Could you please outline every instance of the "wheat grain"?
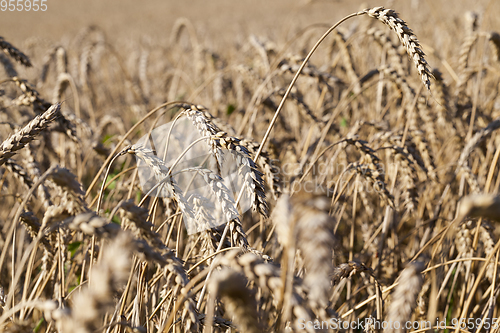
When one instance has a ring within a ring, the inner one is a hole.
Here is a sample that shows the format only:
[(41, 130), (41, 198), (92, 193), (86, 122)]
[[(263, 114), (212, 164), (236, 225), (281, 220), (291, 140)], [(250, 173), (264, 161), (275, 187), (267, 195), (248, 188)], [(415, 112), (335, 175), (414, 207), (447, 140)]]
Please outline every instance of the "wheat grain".
[[(38, 181), (39, 177), (41, 176), (41, 172), (33, 150), (32, 143), (29, 143), (26, 148), (25, 151), (27, 155), (26, 161), (26, 165), (28, 173), (34, 181)], [(50, 198), (50, 194), (46, 185), (41, 183), (37, 189), (37, 194), (38, 198), (42, 201), (44, 207), (47, 208), (53, 204)]]
[[(301, 96), (295, 93), (289, 93), (289, 97), (299, 105), (302, 107), (298, 109), (304, 114), (304, 118), (312, 120), (315, 123), (320, 122), (314, 114), (310, 108), (305, 102)], [(263, 98), (263, 104), (268, 105), (274, 109), (276, 109), (275, 103), (271, 100), (271, 96), (275, 95), (284, 96), (285, 90), (281, 88), (276, 88), (268, 94), (268, 96)]]
[(238, 219), (238, 213), (235, 206), (235, 202), (229, 190), (224, 183), (224, 180), (220, 176), (208, 169), (200, 168), (187, 168), (182, 171), (192, 171), (197, 173), (201, 175), (206, 183), (210, 186), (211, 191), (215, 194), (225, 216), (228, 221), (234, 219)]
[(337, 46), (339, 46), (341, 55), (343, 60), (346, 72), (351, 82), (354, 86), (353, 91), (355, 94), (359, 94), (361, 92), (361, 88), (358, 77), (357, 73), (356, 73), (354, 65), (352, 61), (352, 56), (350, 51), (350, 47), (349, 47), (343, 34), (339, 31), (335, 31), (334, 34)]
[(483, 128), (477, 131), (471, 139), (467, 143), (463, 149), (457, 162), (459, 166), (464, 165), (469, 156), (472, 152), (477, 146), (479, 144), (494, 131), (500, 128), (500, 118), (493, 121)]
[[(484, 253), (487, 257), (490, 255), (494, 248), (495, 243), (494, 238), (493, 231), (491, 226), (484, 222), (480, 225), (479, 235), (479, 239), (483, 245)], [(487, 266), (486, 276), (490, 282), (493, 282), (495, 278), (495, 269), (496, 267), (493, 260)], [(498, 276), (498, 272), (496, 272), (496, 276)]]
[(438, 125), (452, 135), (456, 135), (457, 131), (454, 124), (451, 120), (452, 117), (450, 104), (449, 102), (450, 98), (449, 89), (444, 80), (441, 73), (438, 69), (434, 69), (433, 72), (435, 79), (434, 95), (436, 100), (437, 122)]
[(7, 159), (4, 164), (7, 169), (18, 179), (19, 179), (22, 184), (24, 184), (27, 189), (30, 189), (33, 185), (33, 181), (24, 168), (11, 159)]
[[(280, 273), (278, 268), (271, 264), (265, 263), (262, 259), (255, 255), (250, 253), (245, 254), (238, 258), (236, 258), (237, 252), (233, 251), (220, 259), (219, 264), (231, 267), (235, 271), (243, 273), (249, 280), (253, 281), (265, 290), (272, 293), (272, 301), (275, 306), (282, 295), (281, 293), (283, 284), (280, 277)], [(300, 327), (300, 321), (305, 320), (310, 321), (313, 315), (311, 310), (307, 305), (302, 298), (296, 291), (292, 291), (291, 302), (292, 310), (295, 317), (297, 319), (294, 326), (297, 328)], [(313, 328), (308, 328), (308, 332), (314, 332)]]
[(404, 71), (401, 57), (396, 46), (392, 42), (388, 35), (385, 32), (375, 28), (370, 28), (366, 33), (371, 37), (381, 46), (383, 50), (387, 52), (389, 59), (388, 59), (390, 63), (392, 68), (394, 68), (399, 75), (403, 75)]
[(460, 48), (459, 57), (459, 61), (458, 59), (459, 64), (458, 69), (461, 76), (461, 81), (465, 82), (466, 77), (465, 72), (467, 68), (468, 65), (469, 55), (472, 49), (478, 38), (478, 34), (471, 34), (473, 35), (468, 35), (464, 40)]
[(456, 227), (456, 236), (454, 239), (457, 250), (459, 257), (463, 257), (467, 258), (472, 256), (473, 250), (472, 244), (473, 242), (472, 225), (471, 221), (467, 221)]
[[(232, 42), (210, 35), (211, 27), (201, 29), (203, 22), (178, 19), (167, 42), (147, 36), (109, 39), (96, 25), (85, 29), (77, 36), (54, 40), (30, 37), (21, 46), (35, 68), (28, 69), (7, 51), (0, 53), (0, 133), (1, 142), (17, 141), (6, 149), (0, 174), (1, 197), (0, 266), (5, 296), (0, 285), (0, 331), (64, 332), (68, 329), (109, 332), (189, 332), (212, 331), (325, 332), (333, 319), (353, 321), (374, 318), (363, 330), (374, 333), (383, 321), (431, 320), (451, 316), (493, 318), (499, 282), (495, 258), (498, 236), (489, 223), (498, 219), (500, 137), (497, 132), (499, 111), (498, 58), (500, 52), (497, 22), (486, 17), (482, 26), (477, 14), (458, 20), (439, 6), (417, 6), (414, 0), (411, 7), (400, 4), (415, 31), (420, 30), (433, 59), (428, 59), (410, 29), (391, 9), (374, 8), (354, 13), (339, 22), (365, 15), (371, 18), (342, 27), (332, 26), (304, 59), (320, 24), (308, 24), (305, 29), (297, 19), (292, 29), (267, 29), (264, 35), (251, 27)], [(203, 136), (209, 160), (198, 168), (185, 158), (174, 167), (155, 156), (158, 144), (150, 151), (135, 145), (131, 150), (147, 161), (136, 164), (151, 169), (149, 183), (164, 187), (150, 193), (166, 196), (155, 200), (140, 193), (142, 177), (133, 161), (119, 153), (104, 180), (95, 175), (103, 160), (177, 115), (192, 121), (192, 136)], [(48, 126), (31, 138), (23, 127), (62, 98), (69, 99)], [(439, 61), (443, 74), (435, 70), (431, 98), (416, 97), (420, 92), (410, 73), (417, 71), (427, 89), (431, 80), (426, 60)], [(182, 225), (188, 217), (203, 232), (187, 235)], [(110, 261), (109, 249), (118, 261), (127, 252), (127, 265), (120, 268)], [(161, 102), (181, 98), (208, 105), (214, 116), (204, 107), (189, 102)], [(108, 188), (98, 194), (88, 184), (100, 181)], [(420, 259), (428, 269), (421, 275), (419, 266), (403, 267)], [(294, 77), (291, 89), (282, 89), (299, 69), (304, 77)], [(454, 3), (455, 11), (466, 13), (470, 6)], [(375, 195), (371, 187), (374, 182), (386, 189)], [(311, 4), (304, 4), (300, 15), (309, 15)], [(330, 33), (331, 42), (324, 50), (320, 44)], [(233, 196), (243, 188), (240, 207)], [(498, 3), (490, 2), (488, 12), (498, 11)], [(238, 212), (251, 206), (260, 213)], [(281, 96), (293, 101), (278, 106)], [(194, 183), (186, 189), (183, 181), (192, 178)], [(121, 246), (112, 244), (123, 237)]]
[(479, 14), (473, 11), (468, 11), (464, 13), (464, 27), (466, 34), (470, 35), (477, 31), (479, 24)]
[(222, 149), (228, 150), (236, 153), (235, 157), (238, 167), (238, 173), (243, 177), (248, 195), (252, 201), (253, 208), (264, 216), (268, 216), (268, 206), (266, 200), (264, 185), (262, 174), (257, 168), (256, 164), (250, 157), (250, 155), (246, 147), (240, 144), (240, 139), (228, 136), (210, 121), (201, 110), (206, 110), (200, 106), (190, 106), (190, 108), (185, 110), (184, 112), (196, 127), (202, 136), (210, 136), (208, 143), (211, 149), (212, 153), (216, 158), (220, 167), (224, 162), (224, 158)]
[(225, 133), (219, 132), (218, 134), (211, 138), (211, 141), (216, 141), (215, 145), (224, 149), (236, 152), (236, 159), (238, 166), (238, 173), (243, 177), (248, 196), (251, 198), (253, 209), (265, 217), (268, 217), (268, 206), (265, 193), (264, 184), (262, 177), (263, 174), (259, 171), (255, 162), (251, 159), (248, 151), (244, 146), (240, 144), (240, 140), (236, 138), (225, 136)]

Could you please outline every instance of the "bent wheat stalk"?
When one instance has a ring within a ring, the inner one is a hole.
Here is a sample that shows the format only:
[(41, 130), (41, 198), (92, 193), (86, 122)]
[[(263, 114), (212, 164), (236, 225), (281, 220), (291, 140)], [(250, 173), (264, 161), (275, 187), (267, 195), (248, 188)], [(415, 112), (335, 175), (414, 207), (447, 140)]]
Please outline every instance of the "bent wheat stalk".
[(87, 189), (85, 196), (85, 199), (89, 195), (94, 187), (98, 181), (101, 175), (107, 167), (110, 162), (114, 157), (118, 150), (125, 141), (131, 134), (135, 133), (136, 129), (146, 120), (160, 110), (164, 108), (169, 107), (181, 106), (187, 103), (186, 102), (175, 101), (169, 102), (161, 104), (152, 110), (131, 127), (129, 130), (121, 139), (116, 145), (115, 147), (103, 164)]
[(413, 60), (424, 85), (430, 91), (430, 84), (429, 77), (433, 77), (429, 70), (428, 65), (424, 57), (425, 56), (416, 37), (406, 23), (406, 22), (399, 18), (396, 12), (390, 9), (386, 9), (383, 7), (376, 7), (371, 9), (366, 9), (349, 15), (343, 18), (325, 32), (312, 48), (309, 52), (290, 83), (279, 105), (264, 136), (255, 157), (256, 160), (260, 155), (264, 146), (267, 141), (271, 131), (274, 126), (283, 107), (285, 102), (289, 95), (299, 76), (310, 59), (319, 46), (329, 34), (337, 28), (341, 24), (351, 18), (356, 16), (360, 16), (365, 14), (371, 17), (379, 20), (391, 28), (398, 36), (401, 42), (406, 49), (409, 56)]
[[(432, 75), (427, 67), (427, 63), (424, 58), (424, 54), (416, 37), (411, 30), (401, 18), (392, 10), (381, 7), (374, 8), (365, 10), (350, 14), (340, 20), (322, 35), (309, 52), (294, 76), (285, 93), (266, 131), (253, 160), (257, 161), (266, 143), (282, 109), (295, 83), (310, 59), (319, 46), (331, 32), (335, 30), (338, 26), (352, 17), (359, 16), (366, 14), (371, 17), (375, 18), (387, 25), (398, 34), (399, 39), (406, 48), (409, 56), (413, 59), (419, 73), (425, 86), (430, 90), (430, 84), (429, 79)], [(226, 224), (221, 240), (225, 239), (230, 225)], [(242, 197), (245, 188), (242, 188), (235, 203), (238, 204)], [(198, 309), (205, 292), (206, 284), (200, 295), (198, 305)], [(217, 250), (219, 252), (224, 241), (221, 241)], [(211, 274), (211, 269), (206, 279), (208, 280)]]

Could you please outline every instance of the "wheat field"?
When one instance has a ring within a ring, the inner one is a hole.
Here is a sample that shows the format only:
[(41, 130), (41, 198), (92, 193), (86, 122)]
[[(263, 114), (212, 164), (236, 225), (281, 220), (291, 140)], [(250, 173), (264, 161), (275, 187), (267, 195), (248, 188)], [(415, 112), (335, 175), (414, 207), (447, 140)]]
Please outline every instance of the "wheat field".
[[(11, 38), (2, 30), (0, 40), (0, 204), (0, 328), (6, 332), (402, 332), (499, 332), (499, 298), (500, 212), (500, 93), (500, 22), (494, 15), (500, 8), (496, 1), (439, 11), (430, 1), (407, 1), (403, 13), (370, 3), (352, 11), (339, 5), (337, 22), (276, 26), (275, 32), (234, 36), (231, 42), (213, 43), (194, 19), (176, 17), (166, 37), (109, 37), (99, 25), (91, 25), (59, 40)], [(317, 1), (305, 1), (304, 9)]]

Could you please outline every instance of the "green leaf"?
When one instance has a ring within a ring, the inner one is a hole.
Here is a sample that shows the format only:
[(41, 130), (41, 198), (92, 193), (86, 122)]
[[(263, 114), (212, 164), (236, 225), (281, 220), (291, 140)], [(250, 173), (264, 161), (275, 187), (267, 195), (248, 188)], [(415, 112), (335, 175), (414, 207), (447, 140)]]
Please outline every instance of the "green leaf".
[(348, 123), (346, 118), (344, 117), (342, 117), (340, 123), (340, 127), (345, 128), (349, 127), (348, 126)]
[(106, 134), (103, 138), (101, 143), (104, 144), (108, 141), (109, 141), (116, 135)]
[(236, 108), (235, 105), (231, 104), (230, 103), (227, 107), (226, 111), (227, 115), (229, 115), (233, 113)]
[(117, 217), (119, 216), (114, 215), (112, 219), (112, 222), (116, 224), (121, 225), (121, 220)]
[(33, 330), (34, 333), (35, 333), (39, 332), (41, 328), (45, 321), (45, 320), (42, 316), (42, 319), (41, 317), (37, 324)]
[[(116, 180), (115, 180), (111, 182), (107, 187), (108, 190), (112, 190), (116, 188)], [(109, 174), (106, 180), (105, 184), (106, 184), (117, 175), (115, 174)]]
[(71, 292), (72, 291), (81, 284), (81, 275), (77, 274), (76, 277), (77, 280), (75, 285), (71, 286), (68, 288), (68, 292)]
[(80, 246), (81, 244), (80, 240), (75, 242), (71, 243), (68, 244), (68, 250), (71, 254), (71, 257), (73, 257)]

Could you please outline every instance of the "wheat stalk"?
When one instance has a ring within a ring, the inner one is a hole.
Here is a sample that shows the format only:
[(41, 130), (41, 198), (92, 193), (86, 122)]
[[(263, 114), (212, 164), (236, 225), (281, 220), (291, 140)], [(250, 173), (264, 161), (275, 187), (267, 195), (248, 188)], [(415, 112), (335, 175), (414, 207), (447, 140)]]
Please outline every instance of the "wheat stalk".
[[(332, 86), (337, 85), (342, 85), (344, 82), (339, 78), (327, 72), (321, 71), (319, 70), (311, 64), (307, 64), (302, 70), (302, 74), (313, 78), (317, 78), (320, 82), (324, 82)], [(285, 72), (296, 73), (300, 67), (302, 59), (298, 59), (293, 57), (289, 57), (282, 60), (278, 65), (278, 67), (281, 72)]]

